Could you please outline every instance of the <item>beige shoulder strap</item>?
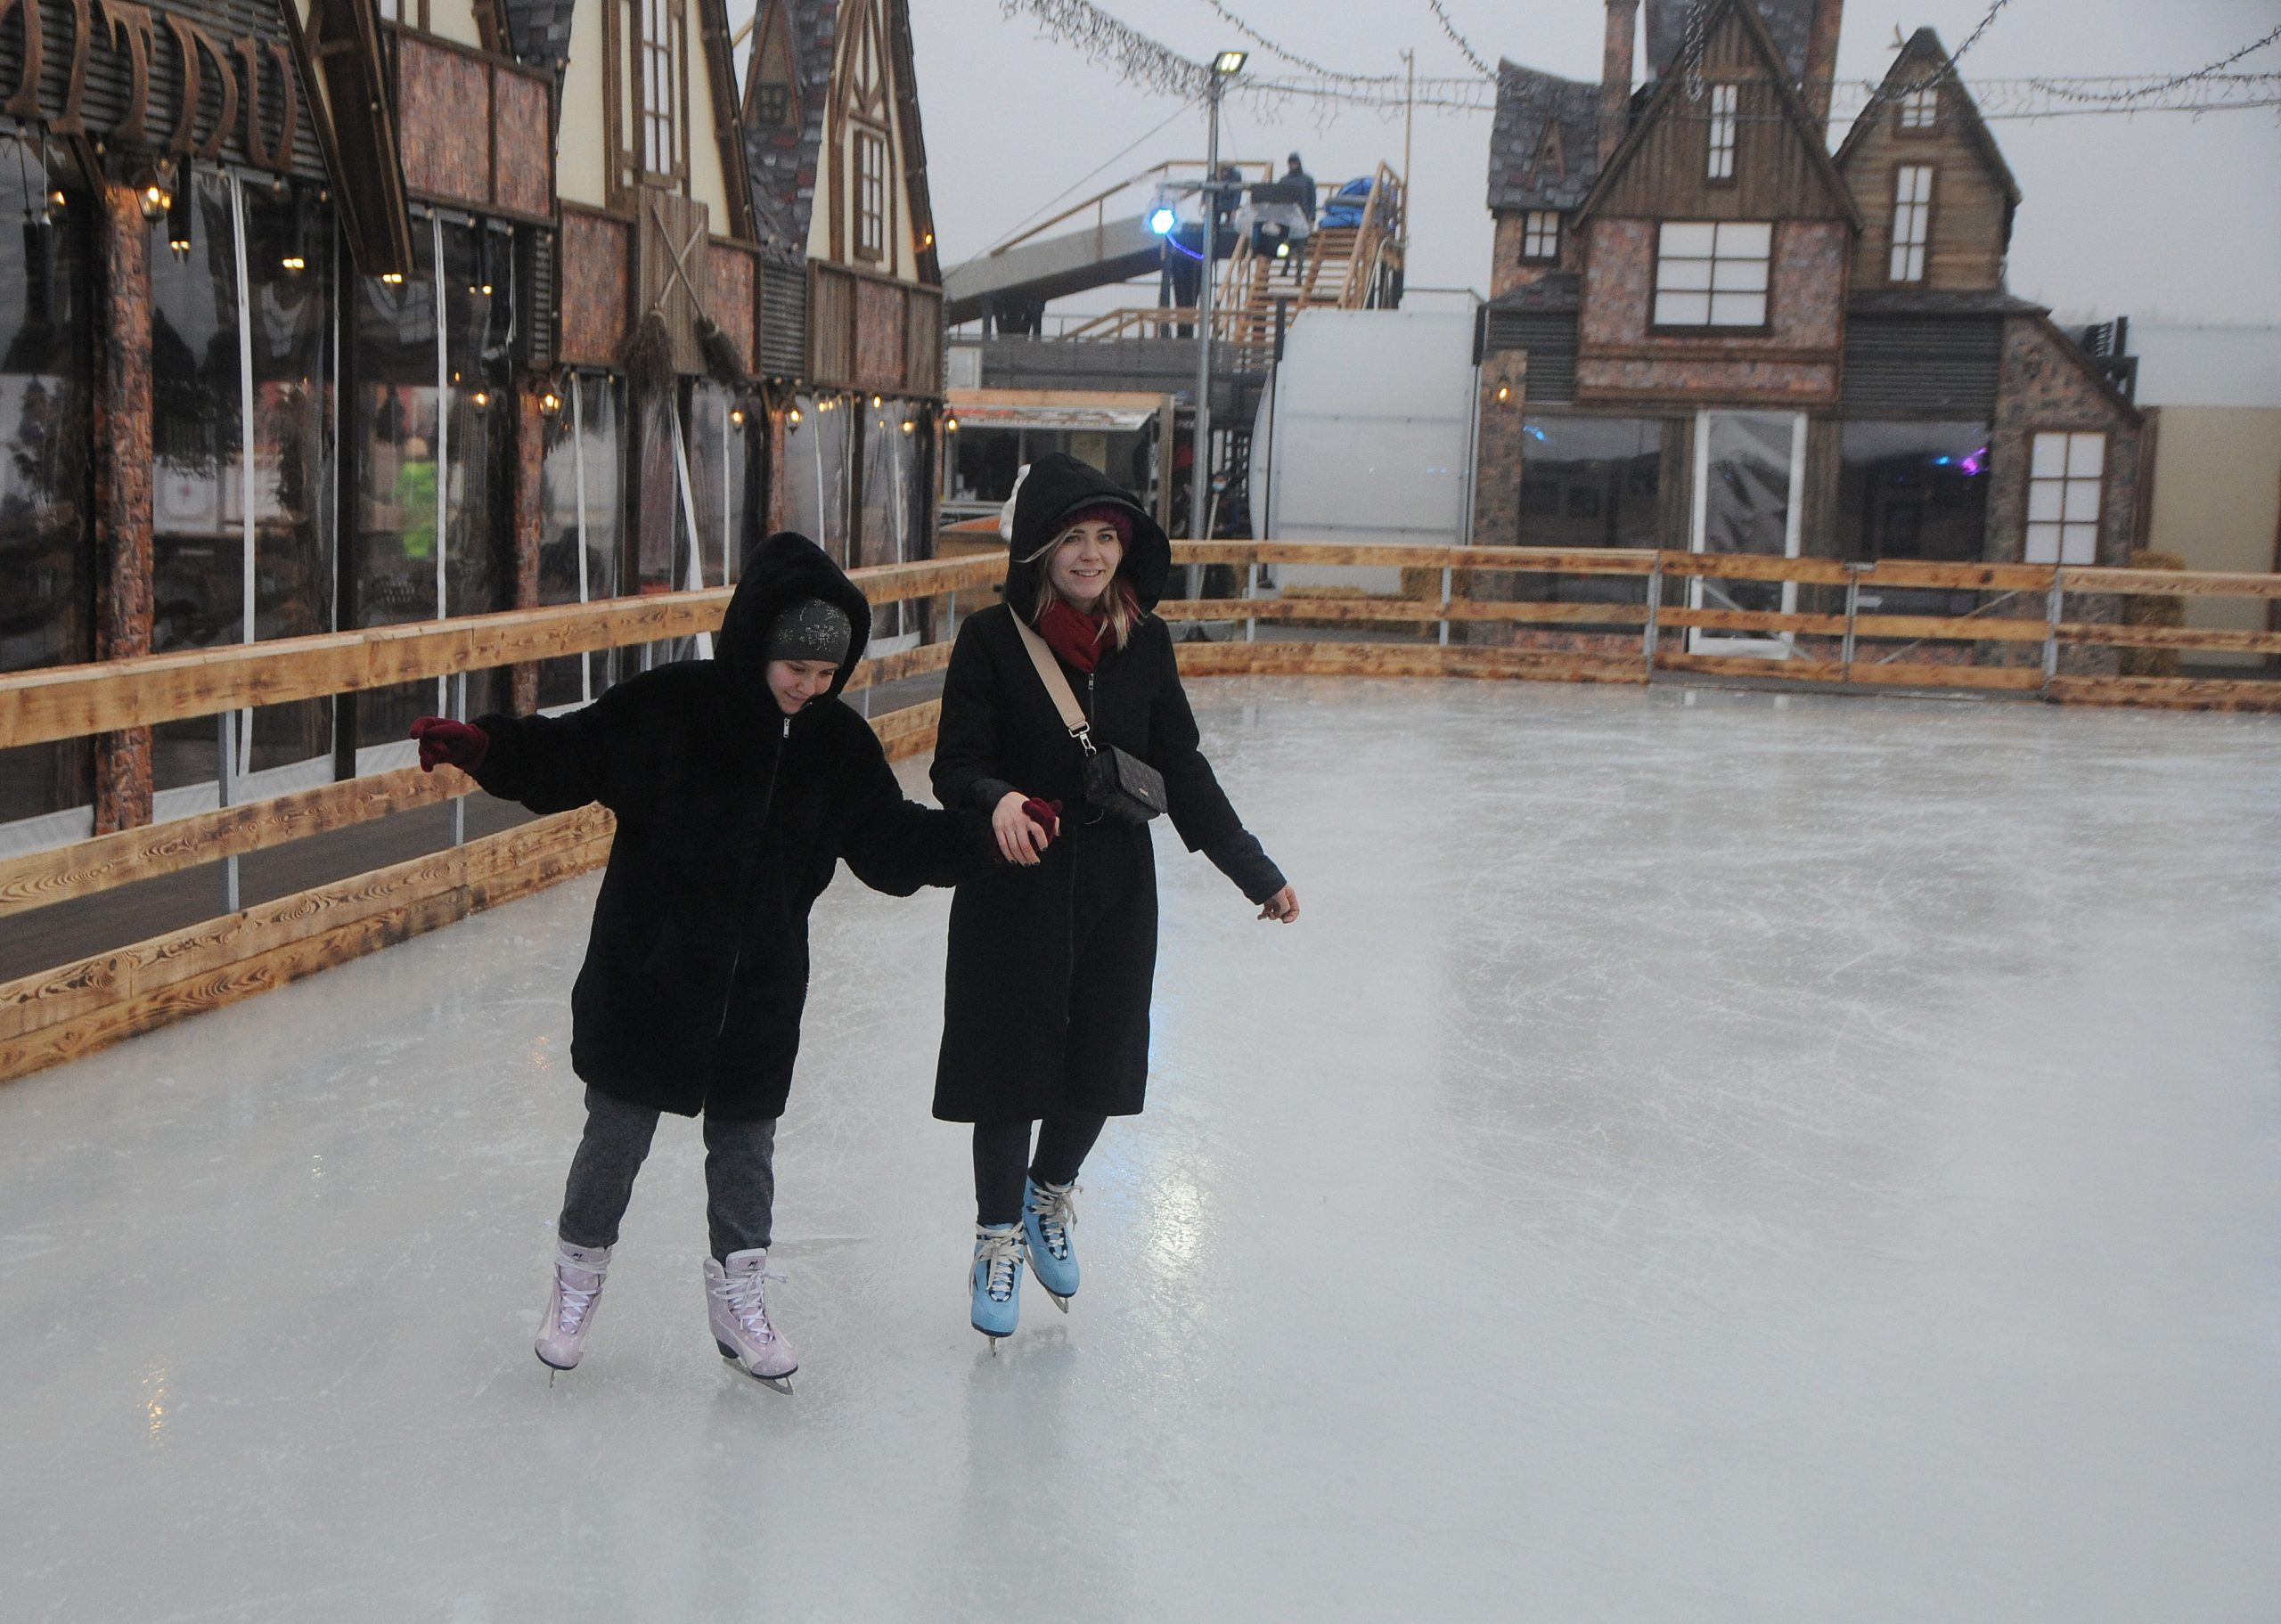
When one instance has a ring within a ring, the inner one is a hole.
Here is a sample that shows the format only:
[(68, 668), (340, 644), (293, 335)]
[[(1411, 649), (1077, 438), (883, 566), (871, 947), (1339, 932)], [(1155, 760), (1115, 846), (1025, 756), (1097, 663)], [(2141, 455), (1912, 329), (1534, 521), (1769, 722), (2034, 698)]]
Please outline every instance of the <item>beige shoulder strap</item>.
[(1053, 700), (1070, 735), (1091, 749), (1089, 723), (1064, 673), (1045, 641), (1018, 612), (1009, 608), (1026, 650), (1050, 698)]

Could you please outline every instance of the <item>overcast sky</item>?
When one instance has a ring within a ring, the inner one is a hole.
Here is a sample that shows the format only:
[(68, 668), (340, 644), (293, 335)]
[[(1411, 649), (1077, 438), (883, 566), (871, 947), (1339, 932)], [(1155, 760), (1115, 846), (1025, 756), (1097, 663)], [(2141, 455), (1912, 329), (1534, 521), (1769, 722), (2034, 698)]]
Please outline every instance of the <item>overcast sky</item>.
[[(2271, 109), (2193, 117), (2164, 113), (1996, 123), (1991, 126), (2025, 194), (2012, 246), (2010, 287), (2068, 315), (2127, 314), (2140, 319), (2281, 321), (2281, 124)], [(911, 0), (933, 197), (945, 267), (988, 247), (1053, 197), (1169, 117), (1173, 122), (1072, 197), (1167, 158), (1202, 156), (1204, 114), (1124, 83), (1071, 46), (1048, 42), (1026, 16), (1005, 17), (995, 0)], [(2013, 0), (1962, 66), (1965, 76), (2167, 73), (2200, 68), (2281, 23), (2277, 0)], [(1487, 288), (1492, 240), (1485, 193), (1488, 114), (1418, 112), (1414, 131), (1410, 285)], [(1425, 0), (1223, 0), (1256, 29), (1327, 66), (1352, 72), (1399, 71), (1401, 50), (1415, 50), (1421, 76), (1468, 71)], [(1595, 0), (1444, 0), (1451, 16), (1484, 59), (1504, 57), (1572, 78), (1598, 78), (1604, 11)], [(1221, 149), (1230, 157), (1277, 159), (1296, 146), (1319, 180), (1335, 181), (1402, 159), (1402, 118), (1350, 109), (1326, 121), (1296, 109), (1272, 123), (1231, 102)], [(1846, 7), (1840, 76), (1880, 78), (1890, 64), (1894, 32), (1931, 25), (1953, 49), (1986, 12), (1986, 0), (1854, 0)], [(1120, 20), (1193, 58), (1249, 45), (1254, 69), (1296, 72), (1239, 37), (1205, 0), (1103, 0)], [(2279, 45), (2244, 61), (2244, 67), (2281, 71)]]

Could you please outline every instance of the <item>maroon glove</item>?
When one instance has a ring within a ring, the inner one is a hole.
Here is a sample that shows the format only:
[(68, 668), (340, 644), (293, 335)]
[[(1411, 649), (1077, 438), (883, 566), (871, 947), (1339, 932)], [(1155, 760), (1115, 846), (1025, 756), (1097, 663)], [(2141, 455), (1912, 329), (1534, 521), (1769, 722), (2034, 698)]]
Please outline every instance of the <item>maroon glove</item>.
[(478, 769), (486, 755), (489, 741), (486, 733), (473, 724), (435, 716), (419, 717), (412, 725), (410, 736), (419, 743), (420, 764), (423, 771), (432, 771), (438, 763), (447, 763), (470, 773)]
[(1045, 801), (1036, 797), (1028, 797), (1022, 804), (1022, 811), (1044, 831), (1050, 839), (1058, 837), (1059, 819), (1064, 804), (1060, 800)]

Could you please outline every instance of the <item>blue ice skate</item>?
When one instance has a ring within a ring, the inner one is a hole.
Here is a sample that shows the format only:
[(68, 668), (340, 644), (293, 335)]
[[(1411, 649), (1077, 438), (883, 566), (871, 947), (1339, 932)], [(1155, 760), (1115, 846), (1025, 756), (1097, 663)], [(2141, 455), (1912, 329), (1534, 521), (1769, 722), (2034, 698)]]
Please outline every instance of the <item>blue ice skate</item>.
[(970, 1277), (972, 1298), (971, 1324), (988, 1338), (994, 1356), (999, 1340), (1011, 1334), (1018, 1326), (1019, 1290), (1026, 1248), (1021, 1227), (1011, 1225), (977, 1226)]
[(1077, 1186), (1041, 1183), (1033, 1179), (1026, 1181), (1023, 1224), (1028, 1258), (1036, 1277), (1062, 1312), (1067, 1313), (1069, 1301), (1078, 1288), (1081, 1275), (1071, 1232), (1076, 1220), (1072, 1196)]

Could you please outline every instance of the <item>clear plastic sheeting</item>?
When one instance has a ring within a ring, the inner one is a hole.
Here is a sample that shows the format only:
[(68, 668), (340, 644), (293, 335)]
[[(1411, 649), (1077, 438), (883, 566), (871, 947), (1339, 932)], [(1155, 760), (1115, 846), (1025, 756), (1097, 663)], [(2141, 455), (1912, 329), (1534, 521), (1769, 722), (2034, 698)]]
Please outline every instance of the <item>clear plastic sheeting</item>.
[[(1785, 412), (1708, 412), (1702, 417), (1698, 432), (1705, 436), (1699, 551), (1783, 557), (1789, 551), (1798, 416)], [(1792, 594), (1781, 582), (1718, 579), (1696, 582), (1696, 607), (1761, 612), (1783, 612)]]
[(2281, 732), (2270, 720), (1647, 689), (1239, 680), (1191, 684), (1207, 750), (1305, 903), (1297, 926), (1260, 924), (1211, 866), (1157, 835), (1164, 908), (1150, 1109), (1109, 1125), (1077, 1196), (1083, 1285), (1066, 1318), (1029, 1286), (1020, 1331), (994, 1359), (966, 1322), (972, 1211), (966, 1134), (928, 1117), (948, 897), (880, 898), (842, 878), (818, 906), (805, 1049), (780, 1144), (772, 1311), (803, 1361), (786, 1399), (729, 1368), (706, 1331), (702, 1149), (693, 1124), (668, 1118), (638, 1187), (581, 1368), (552, 1382), (530, 1353), (579, 1109), (567, 1010), (597, 885), (585, 879), (0, 1089), (0, 1552), (10, 1620), (1672, 1620), (1694, 1624), (2255, 1620), (2281, 1592), (2281, 1339), (2273, 1266), (2281, 1212)]

